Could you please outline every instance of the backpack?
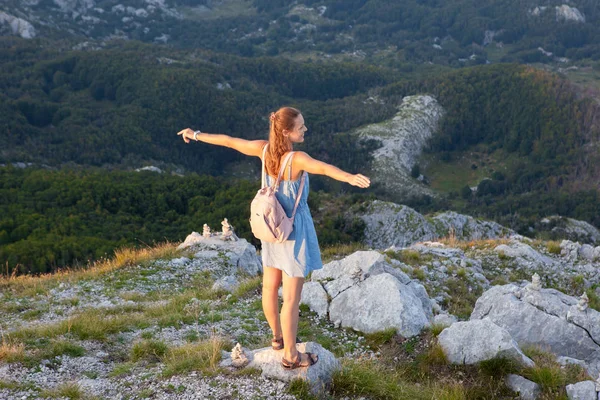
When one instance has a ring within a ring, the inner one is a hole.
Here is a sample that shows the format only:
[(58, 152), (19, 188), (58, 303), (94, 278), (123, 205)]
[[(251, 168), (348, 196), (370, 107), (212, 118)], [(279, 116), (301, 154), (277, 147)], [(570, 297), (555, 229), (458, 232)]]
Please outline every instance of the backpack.
[(279, 188), (279, 184), (288, 163), (290, 162), (295, 152), (290, 152), (285, 158), (280, 167), (279, 174), (273, 186), (266, 186), (266, 181), (265, 157), (268, 144), (264, 146), (262, 155), (261, 184), (261, 188), (257, 193), (251, 203), (250, 210), (250, 224), (252, 232), (256, 238), (266, 242), (275, 243), (281, 243), (287, 240), (293, 229), (293, 222), (305, 182), (306, 172), (303, 173), (292, 216), (288, 218), (282, 206), (276, 198), (276, 194)]

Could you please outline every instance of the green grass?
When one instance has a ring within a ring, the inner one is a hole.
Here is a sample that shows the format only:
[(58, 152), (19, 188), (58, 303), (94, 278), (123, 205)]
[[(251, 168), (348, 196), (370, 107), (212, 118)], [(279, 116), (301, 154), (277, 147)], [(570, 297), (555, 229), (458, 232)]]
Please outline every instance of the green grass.
[(41, 397), (46, 397), (59, 399), (60, 398), (67, 398), (73, 400), (78, 400), (84, 398), (84, 393), (80, 386), (77, 383), (69, 382), (60, 385), (53, 389), (49, 389), (43, 390), (40, 394)]
[(469, 318), (473, 310), (475, 303), (482, 293), (482, 290), (480, 286), (470, 284), (470, 282), (464, 279), (456, 278), (449, 278), (446, 282), (446, 286), (449, 289), (448, 294), (450, 295), (449, 299), (444, 301), (445, 305), (450, 313), (456, 316), (460, 319), (465, 320)]
[(143, 359), (150, 362), (158, 362), (164, 357), (168, 350), (168, 346), (164, 342), (155, 340), (145, 340), (140, 342), (135, 343), (132, 348), (130, 353), (130, 357), (131, 361), (135, 362)]
[(332, 245), (321, 249), (321, 256), (324, 264), (334, 260), (340, 259), (349, 255), (357, 251), (365, 250), (369, 247), (362, 243), (355, 242), (351, 243)]
[(193, 370), (200, 371), (206, 374), (215, 373), (218, 369), (218, 363), (221, 358), (221, 350), (230, 350), (231, 343), (222, 338), (217, 337), (213, 337), (197, 343), (184, 345), (180, 347), (170, 349), (163, 359), (166, 367), (162, 374), (167, 377), (172, 375), (185, 373)]
[(397, 332), (396, 328), (389, 328), (385, 330), (378, 332), (367, 334), (364, 335), (365, 339), (365, 344), (372, 349), (376, 351), (383, 345), (391, 341), (395, 337)]
[(547, 251), (552, 254), (556, 254), (557, 255), (561, 254), (561, 251), (560, 242), (556, 241), (548, 241), (546, 244)]
[(134, 364), (130, 362), (125, 362), (127, 363), (123, 363), (115, 365), (113, 369), (108, 375), (110, 377), (116, 377), (128, 374), (132, 371), (133, 367)]

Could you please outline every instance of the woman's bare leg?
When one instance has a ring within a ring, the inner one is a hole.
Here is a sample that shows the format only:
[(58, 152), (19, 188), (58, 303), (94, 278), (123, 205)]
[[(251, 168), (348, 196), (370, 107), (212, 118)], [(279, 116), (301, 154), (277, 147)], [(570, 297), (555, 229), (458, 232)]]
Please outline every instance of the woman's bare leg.
[(278, 290), (282, 281), (282, 271), (272, 267), (264, 267), (263, 274), (262, 303), (264, 314), (275, 338), (280, 338), (282, 334), (281, 325), (279, 316), (278, 295)]
[(293, 362), (297, 356), (296, 342), (299, 314), (299, 306), (304, 280), (304, 278), (296, 278), (287, 276), (287, 274), (282, 274), (283, 288), (283, 303), (280, 317), (284, 343), (284, 358)]

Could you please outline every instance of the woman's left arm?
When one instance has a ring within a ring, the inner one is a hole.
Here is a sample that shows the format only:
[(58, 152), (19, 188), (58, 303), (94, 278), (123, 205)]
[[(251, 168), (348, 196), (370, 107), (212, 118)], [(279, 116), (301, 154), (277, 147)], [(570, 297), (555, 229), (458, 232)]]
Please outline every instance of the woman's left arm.
[(352, 174), (344, 171), (333, 165), (314, 159), (304, 152), (296, 152), (293, 159), (293, 165), (296, 170), (300, 169), (312, 174), (324, 175), (339, 181), (348, 183), (354, 186), (365, 188), (370, 186), (370, 179), (362, 174)]

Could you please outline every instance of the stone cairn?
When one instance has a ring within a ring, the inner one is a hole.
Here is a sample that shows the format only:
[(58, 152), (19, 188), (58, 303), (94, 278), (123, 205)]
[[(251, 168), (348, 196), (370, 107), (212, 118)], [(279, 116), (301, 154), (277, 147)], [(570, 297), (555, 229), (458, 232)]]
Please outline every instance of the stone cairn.
[(222, 232), (221, 239), (224, 240), (237, 241), (238, 239), (236, 235), (235, 235), (233, 231), (233, 227), (229, 224), (227, 218), (224, 218), (224, 219), (221, 224), (222, 226)]
[(209, 226), (205, 223), (203, 226), (203, 231), (202, 236), (205, 238), (210, 238), (211, 236), (211, 231)]

